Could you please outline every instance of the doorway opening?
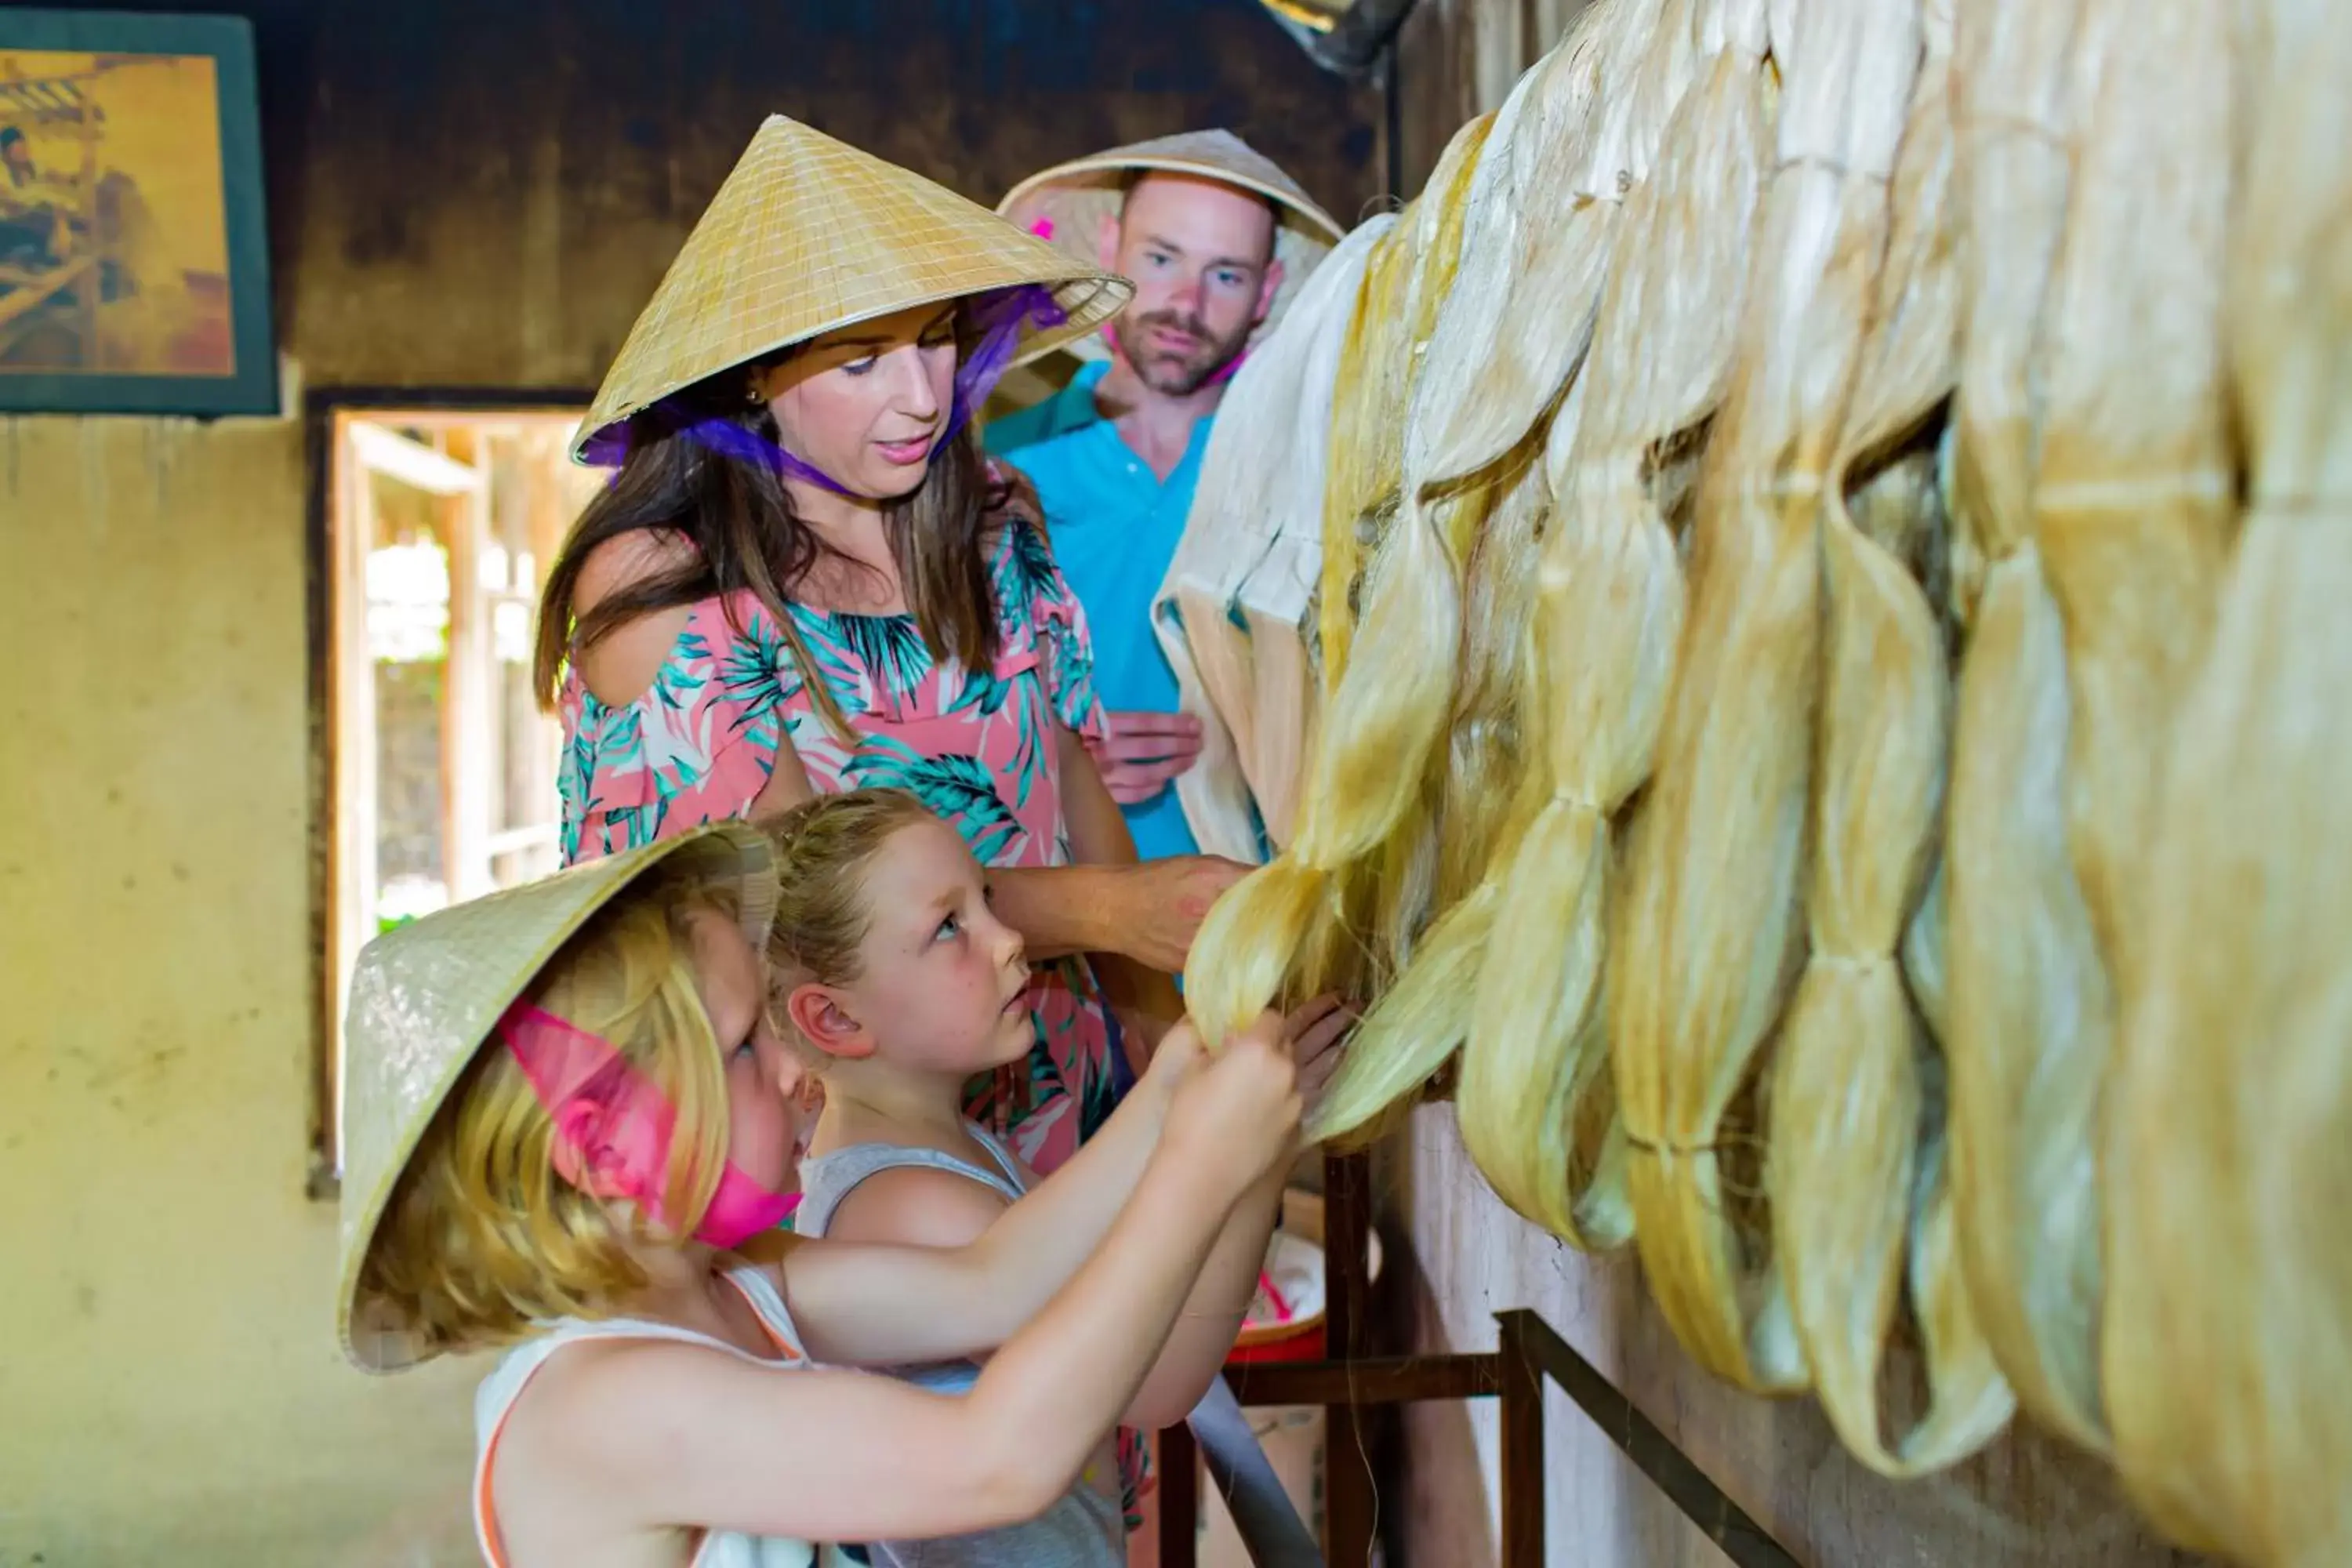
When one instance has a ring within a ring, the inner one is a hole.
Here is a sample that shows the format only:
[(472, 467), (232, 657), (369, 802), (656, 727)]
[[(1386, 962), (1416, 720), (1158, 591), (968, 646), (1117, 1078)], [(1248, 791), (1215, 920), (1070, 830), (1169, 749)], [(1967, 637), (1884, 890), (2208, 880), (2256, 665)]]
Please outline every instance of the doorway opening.
[(565, 532), (604, 477), (568, 459), (581, 409), (416, 409), (341, 406), (321, 411), (313, 441), (324, 447), (323, 611), (325, 653), (322, 1014), (319, 1161), (314, 1187), (339, 1178), (344, 1009), (357, 952), (373, 936), (433, 910), (545, 875), (559, 865), (560, 725), (540, 709), (530, 679), (539, 589)]

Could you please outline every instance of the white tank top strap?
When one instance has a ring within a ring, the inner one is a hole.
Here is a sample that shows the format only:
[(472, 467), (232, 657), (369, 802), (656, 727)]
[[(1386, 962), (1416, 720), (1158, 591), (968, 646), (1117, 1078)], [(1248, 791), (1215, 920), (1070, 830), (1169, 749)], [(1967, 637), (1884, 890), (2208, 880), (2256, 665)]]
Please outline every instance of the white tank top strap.
[[(698, 1331), (651, 1320), (563, 1320), (548, 1324), (531, 1339), (510, 1348), (478, 1385), (476, 1396), (477, 1456), (471, 1507), (478, 1542), (488, 1568), (511, 1568), (497, 1530), (490, 1479), (498, 1445), (512, 1408), (536, 1374), (556, 1352), (570, 1344), (594, 1340), (659, 1340), (710, 1347), (758, 1365), (785, 1372), (805, 1363), (799, 1336), (777, 1288), (761, 1268), (745, 1266), (724, 1276), (743, 1297), (783, 1356), (781, 1360), (761, 1357)], [(826, 1568), (842, 1561), (833, 1550), (790, 1539), (708, 1531), (698, 1543), (688, 1568)]]
[(768, 1269), (755, 1265), (729, 1270), (724, 1277), (740, 1292), (780, 1350), (791, 1360), (806, 1360), (803, 1338), (793, 1322), (775, 1279)]

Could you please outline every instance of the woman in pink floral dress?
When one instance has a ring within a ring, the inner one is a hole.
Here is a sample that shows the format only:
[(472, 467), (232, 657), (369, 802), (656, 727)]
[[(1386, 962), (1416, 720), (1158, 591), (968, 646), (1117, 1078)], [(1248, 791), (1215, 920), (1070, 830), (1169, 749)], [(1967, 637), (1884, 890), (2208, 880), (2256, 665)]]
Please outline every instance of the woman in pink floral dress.
[(1102, 734), (1086, 623), (1011, 475), (984, 465), (967, 416), (1013, 353), (1036, 353), (1115, 313), (1128, 291), (937, 186), (782, 119), (770, 121), (710, 206), (623, 348), (583, 426), (583, 452), (618, 466), (611, 486), (583, 512), (548, 575), (537, 675), (566, 725), (562, 815), (566, 862), (595, 857), (720, 818), (763, 815), (816, 792), (884, 784), (911, 790), (962, 831), (983, 863), (1004, 869), (994, 892), (1036, 960), (1035, 1047), (1025, 1070), (975, 1088), (974, 1111), (1007, 1130), (1024, 1161), (1050, 1172), (1108, 1114), (1139, 1055), (1181, 1009), (1171, 979), (1196, 924), (1234, 868), (1201, 858), (1141, 866), (1086, 746)]

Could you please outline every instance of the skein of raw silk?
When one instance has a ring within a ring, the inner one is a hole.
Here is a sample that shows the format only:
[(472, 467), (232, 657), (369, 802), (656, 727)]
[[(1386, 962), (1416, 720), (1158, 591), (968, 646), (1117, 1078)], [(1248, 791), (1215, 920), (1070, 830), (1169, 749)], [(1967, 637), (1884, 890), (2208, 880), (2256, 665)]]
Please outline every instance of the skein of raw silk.
[(1402, 318), (1404, 290), (1410, 280), (1412, 257), (1402, 242), (1410, 228), (1399, 223), (1393, 225), (1372, 246), (1341, 353), (1328, 436), (1323, 528), (1324, 550), (1318, 612), (1318, 635), (1323, 694), (1327, 704), (1345, 669), (1358, 611), (1361, 574), (1382, 533), (1366, 514), (1381, 500), (1383, 470), (1393, 467), (1402, 446), (1402, 431), (1395, 427), (1389, 395), (1408, 370), (1402, 354), (1387, 352), (1402, 340), (1395, 326)]
[[(1675, 542), (1647, 487), (1652, 451), (1707, 416), (1720, 398), (1730, 362), (1769, 139), (1764, 96), (1765, 11), (1758, 0), (1710, 6), (1704, 21), (1706, 67), (1671, 120), (1650, 177), (1629, 195), (1590, 353), (1570, 395), (1580, 416), (1557, 422), (1548, 456), (1556, 505), (1540, 561), (1537, 651), (1525, 671), (1546, 754), (1535, 775), (1542, 792), (1517, 842), (1490, 867), (1492, 937), (1478, 932), (1487, 983), (1475, 989), (1456, 1100), (1466, 1146), (1496, 1192), (1519, 1211), (1579, 1245), (1616, 1246), (1630, 1235), (1623, 1144), (1615, 1123), (1601, 995), (1613, 848), (1609, 821), (1648, 776), (1683, 620), (1683, 585)], [(1545, 977), (1545, 984), (1499, 984), (1501, 976)]]
[(1275, 521), (1264, 552), (1243, 571), (1234, 599), (1250, 648), (1249, 741), (1240, 748), (1243, 770), (1257, 804), (1267, 837), (1277, 851), (1291, 840), (1303, 758), (1318, 719), (1319, 696), (1311, 645), (1316, 598), (1322, 562), (1323, 505), (1329, 432), (1339, 363), (1371, 247), (1395, 221), (1385, 215), (1366, 224), (1361, 249), (1349, 249), (1346, 269), (1302, 318), (1306, 289), (1285, 319), (1286, 327), (1314, 337), (1297, 406), (1286, 412), (1294, 437), (1268, 479), (1265, 505)]
[[(1513, 328), (1504, 315), (1526, 226), (1555, 209), (1559, 193), (1538, 191), (1528, 176), (1535, 162), (1533, 140), (1547, 123), (1556, 134), (1579, 124), (1591, 105), (1595, 63), (1603, 39), (1621, 25), (1633, 0), (1596, 0), (1580, 12), (1561, 41), (1519, 77), (1497, 112), (1473, 179), (1454, 284), (1435, 317), (1421, 385), (1432, 417), (1444, 417), (1471, 395), (1496, 353), (1497, 340)], [(1517, 443), (1515, 437), (1487, 453), (1483, 461), (1452, 468), (1442, 478), (1457, 480), (1496, 461)], [(1423, 450), (1433, 451), (1443, 443), (1424, 437)], [(1473, 446), (1486, 445), (1483, 433)]]
[(1799, 949), (1820, 628), (1818, 513), (1885, 243), (1890, 168), (1920, 54), (1916, 10), (1861, 0), (1813, 0), (1772, 16), (1771, 47), (1781, 72), (1777, 166), (1764, 197), (1732, 380), (1708, 443), (1690, 555), (1688, 616), (1646, 805), (1634, 818), (1610, 979), (1612, 1054), (1629, 1145), (1635, 1233), (1653, 1292), (1678, 1338), (1703, 1366), (1746, 1388), (1773, 1393), (1802, 1388), (1807, 1375), (1769, 1254), (1769, 1227), (1733, 1209), (1744, 1133), (1732, 1111), (1759, 1071)]
[(2126, 999), (2144, 966), (2137, 952), (2154, 793), (2179, 696), (2201, 659), (2236, 521), (2236, 467), (2224, 395), (2221, 318), (2233, 158), (2234, 68), (2227, 10), (2216, 0), (2151, 8), (2120, 0), (2087, 0), (2083, 29), (2105, 59), (2083, 143), (2046, 322), (2050, 378), (2035, 501), (2034, 541), (2064, 628), (2071, 703), (2067, 826), (2074, 861), (2117, 995)]
[[(1479, 949), (1448, 940), (1448, 928), (1465, 917), (1466, 900), (1445, 910), (1412, 943), (1402, 967), (1383, 971), (1374, 1001), (1351, 1035), (1349, 1047), (1307, 1127), (1309, 1138), (1359, 1142), (1384, 1130), (1390, 1113), (1399, 1110), (1440, 1069), (1459, 1046), (1481, 955)], [(1480, 536), (1532, 536), (1549, 501), (1538, 452), (1523, 448), (1462, 498), (1462, 503), (1481, 508)], [(1450, 754), (1442, 736), (1434, 751), (1441, 761)], [(1433, 864), (1426, 878), (1433, 896), (1436, 872)], [(1397, 855), (1412, 847), (1393, 844)]]
[(2352, 143), (2352, 28), (2340, 6), (2312, 0), (2273, 0), (2247, 16), (2245, 113), (2252, 125), (2229, 255), (2226, 342), (2250, 476), (2250, 500), (2204, 662), (2180, 708), (2148, 846), (2144, 924), (2147, 983), (2131, 997), (2108, 1100), (2107, 1289), (2101, 1341), (2116, 1458), (2130, 1494), (2169, 1534), (2254, 1568), (2333, 1568), (2352, 1559), (2352, 1257), (2343, 1225), (2352, 1193), (2352, 241), (2343, 149)]
[(2060, 1434), (2094, 1449), (2105, 1447), (2095, 1353), (2099, 1264), (2095, 1121), (2113, 1026), (2111, 997), (2066, 841), (2064, 769), (2070, 713), (2061, 626), (2031, 534), (2032, 487), (2042, 415), (2036, 345), (2066, 212), (2071, 142), (2095, 59), (2077, 46), (2078, 0), (1982, 0), (1959, 13), (1957, 114), (1963, 300), (1960, 374), (1954, 411), (1953, 494), (1956, 540), (1972, 540), (1987, 563), (1962, 659), (1955, 727), (1946, 861), (1953, 1169), (1962, 1257), (1979, 1321), (2024, 1409)]
[(1227, 389), (1221, 417), (1212, 428), (1191, 513), (1154, 604), (1153, 630), (1182, 688), (1182, 707), (1204, 718), (1203, 754), (1176, 783), (1184, 813), (1204, 851), (1248, 862), (1260, 858), (1254, 818), (1266, 812), (1265, 795), (1255, 789), (1239, 736), (1252, 720), (1253, 687), (1244, 669), (1236, 697), (1207, 689), (1192, 657), (1194, 646), (1210, 636), (1197, 611), (1171, 612), (1185, 588), (1198, 589), (1223, 622), (1223, 597), (1237, 593), (1255, 556), (1272, 549), (1266, 534), (1304, 529), (1319, 537), (1330, 408), (1341, 349), (1370, 250), (1395, 220), (1379, 214), (1348, 235), (1298, 293), (1280, 331), (1252, 354)]
[[(1281, 995), (1294, 977), (1318, 989), (1339, 967), (1363, 900), (1350, 896), (1349, 869), (1374, 860), (1422, 798), (1424, 763), (1442, 738), (1456, 668), (1461, 611), (1459, 570), (1489, 498), (1475, 492), (1431, 509), (1408, 507), (1384, 535), (1365, 575), (1361, 622), (1344, 672), (1323, 708), (1291, 846), (1217, 900), (1196, 940), (1196, 978), (1187, 996), (1191, 1013), (1210, 1045)], [(1413, 258), (1419, 289), (1408, 279), (1403, 321), (1385, 323), (1399, 370), (1389, 379), (1409, 394), (1429, 317), (1433, 321), (1454, 262), (1435, 248), (1449, 233), (1458, 241), (1460, 226), (1401, 220), (1374, 253), (1410, 232), (1429, 245)], [(1444, 174), (1423, 196), (1444, 203), (1450, 190), (1467, 181), (1481, 132), (1456, 137)], [(1355, 880), (1376, 899), (1409, 905), (1412, 880), (1379, 863), (1380, 875)], [(1378, 416), (1351, 400), (1335, 405), (1334, 457), (1344, 447), (1337, 418)], [(1385, 442), (1351, 480), (1385, 479)], [(1357, 326), (1365, 331), (1370, 283), (1359, 303)], [(1385, 926), (1395, 919), (1375, 905), (1370, 922)], [(1379, 940), (1370, 940), (1377, 984)]]
[(2008, 1422), (2015, 1402), (1979, 1331), (1957, 1268), (1920, 1270), (1942, 1298), (1913, 1300), (1927, 1349), (1930, 1408), (1892, 1446), (1881, 1434), (1879, 1380), (1916, 1236), (1935, 1243), (1949, 1233), (1948, 1187), (1920, 1156), (1927, 1046), (1895, 955), (1937, 841), (1950, 700), (1948, 653), (1935, 611), (1902, 559), (1918, 510), (1933, 505), (1931, 458), (1922, 455), (1882, 470), (1892, 496), (1848, 509), (1845, 492), (1857, 469), (1916, 434), (1950, 389), (1956, 351), (1957, 276), (1950, 260), (1947, 198), (1952, 158), (1948, 16), (1938, 16), (1893, 176), (1892, 226), (1873, 325), (1822, 507), (1823, 674), (1812, 799), (1808, 960), (1780, 1030), (1773, 1068), (1769, 1164), (1774, 1247), (1816, 1394), (1847, 1448), (1879, 1474), (1906, 1478), (1945, 1467), (1982, 1447)]
[[(1360, 956), (1373, 983), (1365, 994), (1378, 996), (1403, 969), (1425, 924), (1440, 903), (1448, 824), (1442, 818), (1450, 743), (1439, 743), (1418, 758), (1400, 757), (1399, 765), (1423, 769), (1419, 796), (1405, 807), (1378, 850), (1344, 868), (1338, 907), (1348, 912), (1338, 925), (1360, 937)], [(1470, 216), (1470, 201), (1500, 115), (1472, 121), (1452, 139), (1423, 195), (1414, 242), (1417, 258), (1405, 296), (1413, 369), (1403, 387), (1406, 437), (1399, 449), (1397, 515), (1403, 516), (1412, 487), (1410, 419), (1435, 359), (1431, 350), (1440, 311), (1454, 294)], [(1536, 511), (1502, 504), (1512, 486), (1500, 471), (1447, 499), (1442, 530), (1460, 582), (1456, 597), (1468, 604), (1471, 565), (1493, 520), (1502, 518), (1507, 529), (1534, 526)], [(1458, 723), (1462, 682), (1492, 654), (1480, 646), (1484, 629), (1457, 616), (1458, 633), (1451, 645), (1427, 635), (1417, 657), (1444, 664), (1448, 675), (1448, 710), (1439, 733), (1450, 736)], [(1309, 952), (1330, 947), (1328, 937)]]
[(1405, 496), (1466, 479), (1514, 449), (1556, 402), (1585, 348), (1604, 267), (1612, 248), (1612, 209), (1645, 169), (1674, 100), (1654, 58), (1660, 50), (1691, 49), (1689, 0), (1597, 0), (1580, 14), (1561, 45), (1533, 68), (1530, 108), (1516, 123), (1508, 156), (1517, 220), (1500, 241), (1509, 247), (1481, 265), (1482, 295), (1449, 303), (1436, 342), (1444, 347), (1454, 374), (1425, 382), (1428, 415), (1412, 421)]
[[(1937, 615), (1905, 560), (1923, 556), (1923, 515), (1936, 509), (1932, 449), (1884, 468), (1851, 510), (1845, 498), (1853, 471), (1912, 439), (1949, 392), (1955, 371), (1958, 295), (1949, 194), (1954, 153), (1949, 84), (1952, 15), (1933, 5), (1921, 11), (1926, 56), (1894, 171), (1890, 236), (1872, 327), (1823, 504), (1824, 679), (1814, 783), (1809, 959), (1777, 1043), (1769, 1154), (1774, 1244), (1816, 1393), (1847, 1447), (1880, 1474), (1909, 1476), (1945, 1467), (1981, 1447), (2008, 1421), (2015, 1402), (1979, 1329), (1957, 1265), (1941, 1115), (1923, 1104), (1922, 1070), (1933, 1067), (1895, 956), (1937, 842), (1950, 699), (1948, 657)], [(1881, 1436), (1877, 1379), (1906, 1281), (1926, 1352), (1930, 1409), (1892, 1448)]]
[[(1466, 571), (1462, 667), (1444, 748), (1432, 764), (1438, 837), (1431, 909), (1449, 912), (1482, 881), (1520, 807), (1517, 798), (1540, 743), (1537, 715), (1526, 710), (1524, 669), (1532, 655), (1532, 626), (1537, 590), (1533, 566), (1550, 508), (1548, 491), (1538, 505), (1496, 508), (1475, 542)], [(1421, 953), (1433, 935), (1433, 929), (1418, 933), (1413, 951)], [(1552, 428), (1569, 415), (1565, 406), (1553, 416)], [(1507, 459), (1505, 473), (1517, 467)]]
[[(1584, 354), (1625, 191), (1634, 188), (1664, 123), (1698, 65), (1698, 16), (1706, 9), (1690, 0), (1643, 0), (1635, 7), (1595, 7), (1572, 38), (1528, 75), (1498, 119), (1488, 146), (1507, 146), (1511, 163), (1491, 182), (1479, 168), (1465, 238), (1507, 246), (1535, 217), (1524, 213), (1517, 228), (1478, 218), (1506, 195), (1506, 173), (1523, 198), (1565, 206), (1556, 223), (1579, 233), (1574, 242), (1528, 249), (1548, 281), (1548, 308), (1523, 326), (1570, 362)], [(1396, 889), (1373, 915), (1373, 942), (1398, 977), (1360, 1026), (1318, 1121), (1335, 1132), (1362, 1129), (1415, 1090), (1454, 1050), (1469, 1027), (1473, 986), (1498, 889), (1466, 858), (1495, 836), (1508, 843), (1534, 807), (1518, 789), (1477, 803), (1478, 825), (1462, 831), (1440, 819), (1433, 891), (1478, 883), (1455, 903), (1438, 905), (1424, 934), (1416, 886), (1394, 873), (1399, 851), (1422, 851), (1423, 834), (1391, 840), (1382, 889)], [(1546, 436), (1539, 409), (1515, 440), (1463, 426), (1463, 399), (1494, 372), (1484, 330), (1497, 300), (1518, 282), (1483, 259), (1466, 256), (1430, 338), (1430, 361), (1414, 389), (1404, 448), (1404, 511), (1444, 512), (1493, 489), (1506, 489), (1572, 415), (1563, 408)], [(1495, 709), (1494, 685), (1483, 681), (1518, 653), (1488, 638), (1511, 628), (1465, 625), (1465, 675), (1483, 675), (1477, 703)], [(1464, 480), (1445, 467), (1465, 437), (1504, 457)], [(1528, 187), (1524, 178), (1553, 168), (1562, 172), (1567, 192)], [(1460, 786), (1439, 781), (1437, 803), (1465, 800)], [(1486, 401), (1490, 417), (1518, 421), (1504, 405)], [(1563, 68), (1578, 58), (1591, 62), (1588, 76)], [(1475, 538), (1456, 526), (1450, 536)]]
[[(1359, 608), (1360, 572), (1397, 510), (1396, 489), (1401, 486), (1404, 366), (1375, 382), (1370, 375), (1370, 356), (1357, 349), (1355, 360), (1343, 359), (1333, 416), (1332, 471), (1327, 492), (1318, 647), (1325, 702), (1342, 676)], [(1470, 369), (1457, 363), (1453, 341), (1464, 337), (1463, 312), (1499, 303), (1504, 287), (1497, 279), (1518, 220), (1517, 193), (1510, 175), (1510, 147), (1541, 77), (1542, 65), (1522, 76), (1482, 133), (1454, 244), (1456, 263), (1448, 290), (1423, 290), (1423, 300), (1435, 310), (1421, 381), (1452, 386)], [(1411, 258), (1393, 248), (1394, 241), (1375, 250), (1359, 307), (1359, 318), (1403, 319), (1405, 293), (1412, 282)], [(1395, 465), (1393, 473), (1378, 472), (1356, 430), (1381, 429)], [(1450, 143), (1438, 167), (1443, 171), (1471, 128), (1465, 126)]]
[[(1328, 707), (1344, 672), (1360, 598), (1363, 572), (1386, 533), (1384, 515), (1392, 512), (1402, 435), (1386, 411), (1391, 398), (1402, 399), (1403, 380), (1411, 369), (1403, 330), (1403, 304), (1415, 260), (1409, 246), (1415, 209), (1410, 203), (1372, 244), (1341, 349), (1328, 438), (1316, 647), (1320, 709)], [(1367, 995), (1372, 977), (1360, 951), (1346, 935), (1370, 923), (1369, 911), (1342, 904), (1335, 916), (1319, 922), (1322, 937), (1291, 956), (1293, 973), (1313, 994), (1329, 991)], [(1302, 817), (1318, 808), (1301, 787), (1297, 814)], [(1280, 854), (1295, 848), (1297, 818)]]
[(1327, 705), (1339, 683), (1360, 611), (1364, 572), (1398, 513), (1405, 428), (1401, 416), (1425, 360), (1424, 343), (1459, 259), (1465, 219), (1460, 209), (1440, 212), (1447, 194), (1485, 166), (1484, 153), (1495, 127), (1510, 121), (1515, 107), (1508, 102), (1497, 115), (1477, 117), (1455, 131), (1424, 188), (1372, 250), (1343, 353), (1331, 415), (1317, 640), (1322, 697)]
[[(1394, 315), (1387, 329), (1394, 368), (1378, 386), (1387, 401), (1363, 403), (1361, 416), (1380, 424), (1376, 462), (1360, 472), (1359, 482), (1376, 494), (1339, 548), (1375, 555), (1402, 510), (1399, 502), (1403, 445), (1401, 414), (1429, 362), (1427, 341), (1452, 284), (1466, 233), (1468, 201), (1496, 127), (1508, 121), (1508, 103), (1500, 114), (1469, 121), (1450, 142), (1422, 196), (1391, 240), (1399, 258), (1390, 293)], [(1375, 847), (1336, 868), (1329, 897), (1293, 958), (1293, 980), (1307, 994), (1343, 986), (1360, 996), (1383, 993), (1402, 962), (1402, 949), (1433, 899), (1437, 869), (1434, 789), (1425, 776), (1400, 810), (1395, 826)], [(1345, 627), (1360, 600), (1361, 573), (1334, 569), (1326, 562), (1326, 602), (1321, 609), (1327, 627)], [(1455, 548), (1466, 554), (1482, 526), (1492, 494), (1482, 491), (1454, 510), (1446, 526), (1460, 532)], [(1433, 638), (1398, 656), (1444, 666), (1450, 688), (1457, 647)], [(1319, 747), (1323, 715), (1343, 677), (1326, 658), (1315, 742)]]

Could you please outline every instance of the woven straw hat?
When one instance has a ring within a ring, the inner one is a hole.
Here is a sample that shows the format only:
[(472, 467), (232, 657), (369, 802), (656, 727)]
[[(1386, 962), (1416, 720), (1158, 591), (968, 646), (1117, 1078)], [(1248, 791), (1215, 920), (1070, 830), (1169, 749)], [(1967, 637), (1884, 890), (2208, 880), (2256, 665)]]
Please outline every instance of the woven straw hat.
[(736, 893), (747, 938), (764, 945), (777, 893), (768, 840), (748, 825), (730, 822), (567, 869), (538, 881), (454, 906), (380, 935), (362, 951), (353, 977), (347, 1016), (338, 1332), (346, 1355), (365, 1372), (401, 1371), (437, 1353), (393, 1303), (366, 1289), (365, 1268), (394, 1189), (436, 1113), (510, 1005), (525, 993), (556, 952), (595, 914), (658, 865), (678, 862), (711, 886)]
[(1066, 339), (1082, 337), (1122, 309), (1133, 288), (1088, 259), (1077, 261), (929, 180), (782, 116), (770, 116), (708, 207), (625, 341), (581, 428), (574, 457), (611, 426), (663, 398), (715, 374), (848, 325), (916, 306), (1022, 285), (1045, 286), (1068, 318), (1061, 325), (1034, 330), (1015, 353), (1016, 361), (1045, 353)]
[[(1055, 165), (1020, 182), (1000, 203), (997, 210), (1025, 232), (1041, 232), (1071, 260), (1098, 264), (1101, 219), (1118, 213), (1125, 179), (1139, 172), (1159, 171), (1195, 175), (1242, 187), (1275, 202), (1280, 216), (1275, 256), (1283, 265), (1285, 278), (1252, 344), (1271, 331), (1307, 278), (1346, 231), (1276, 164), (1228, 131), (1220, 129), (1180, 133), (1142, 142)], [(1060, 345), (1081, 357), (1097, 359), (1108, 353), (1098, 333), (1070, 337)]]

